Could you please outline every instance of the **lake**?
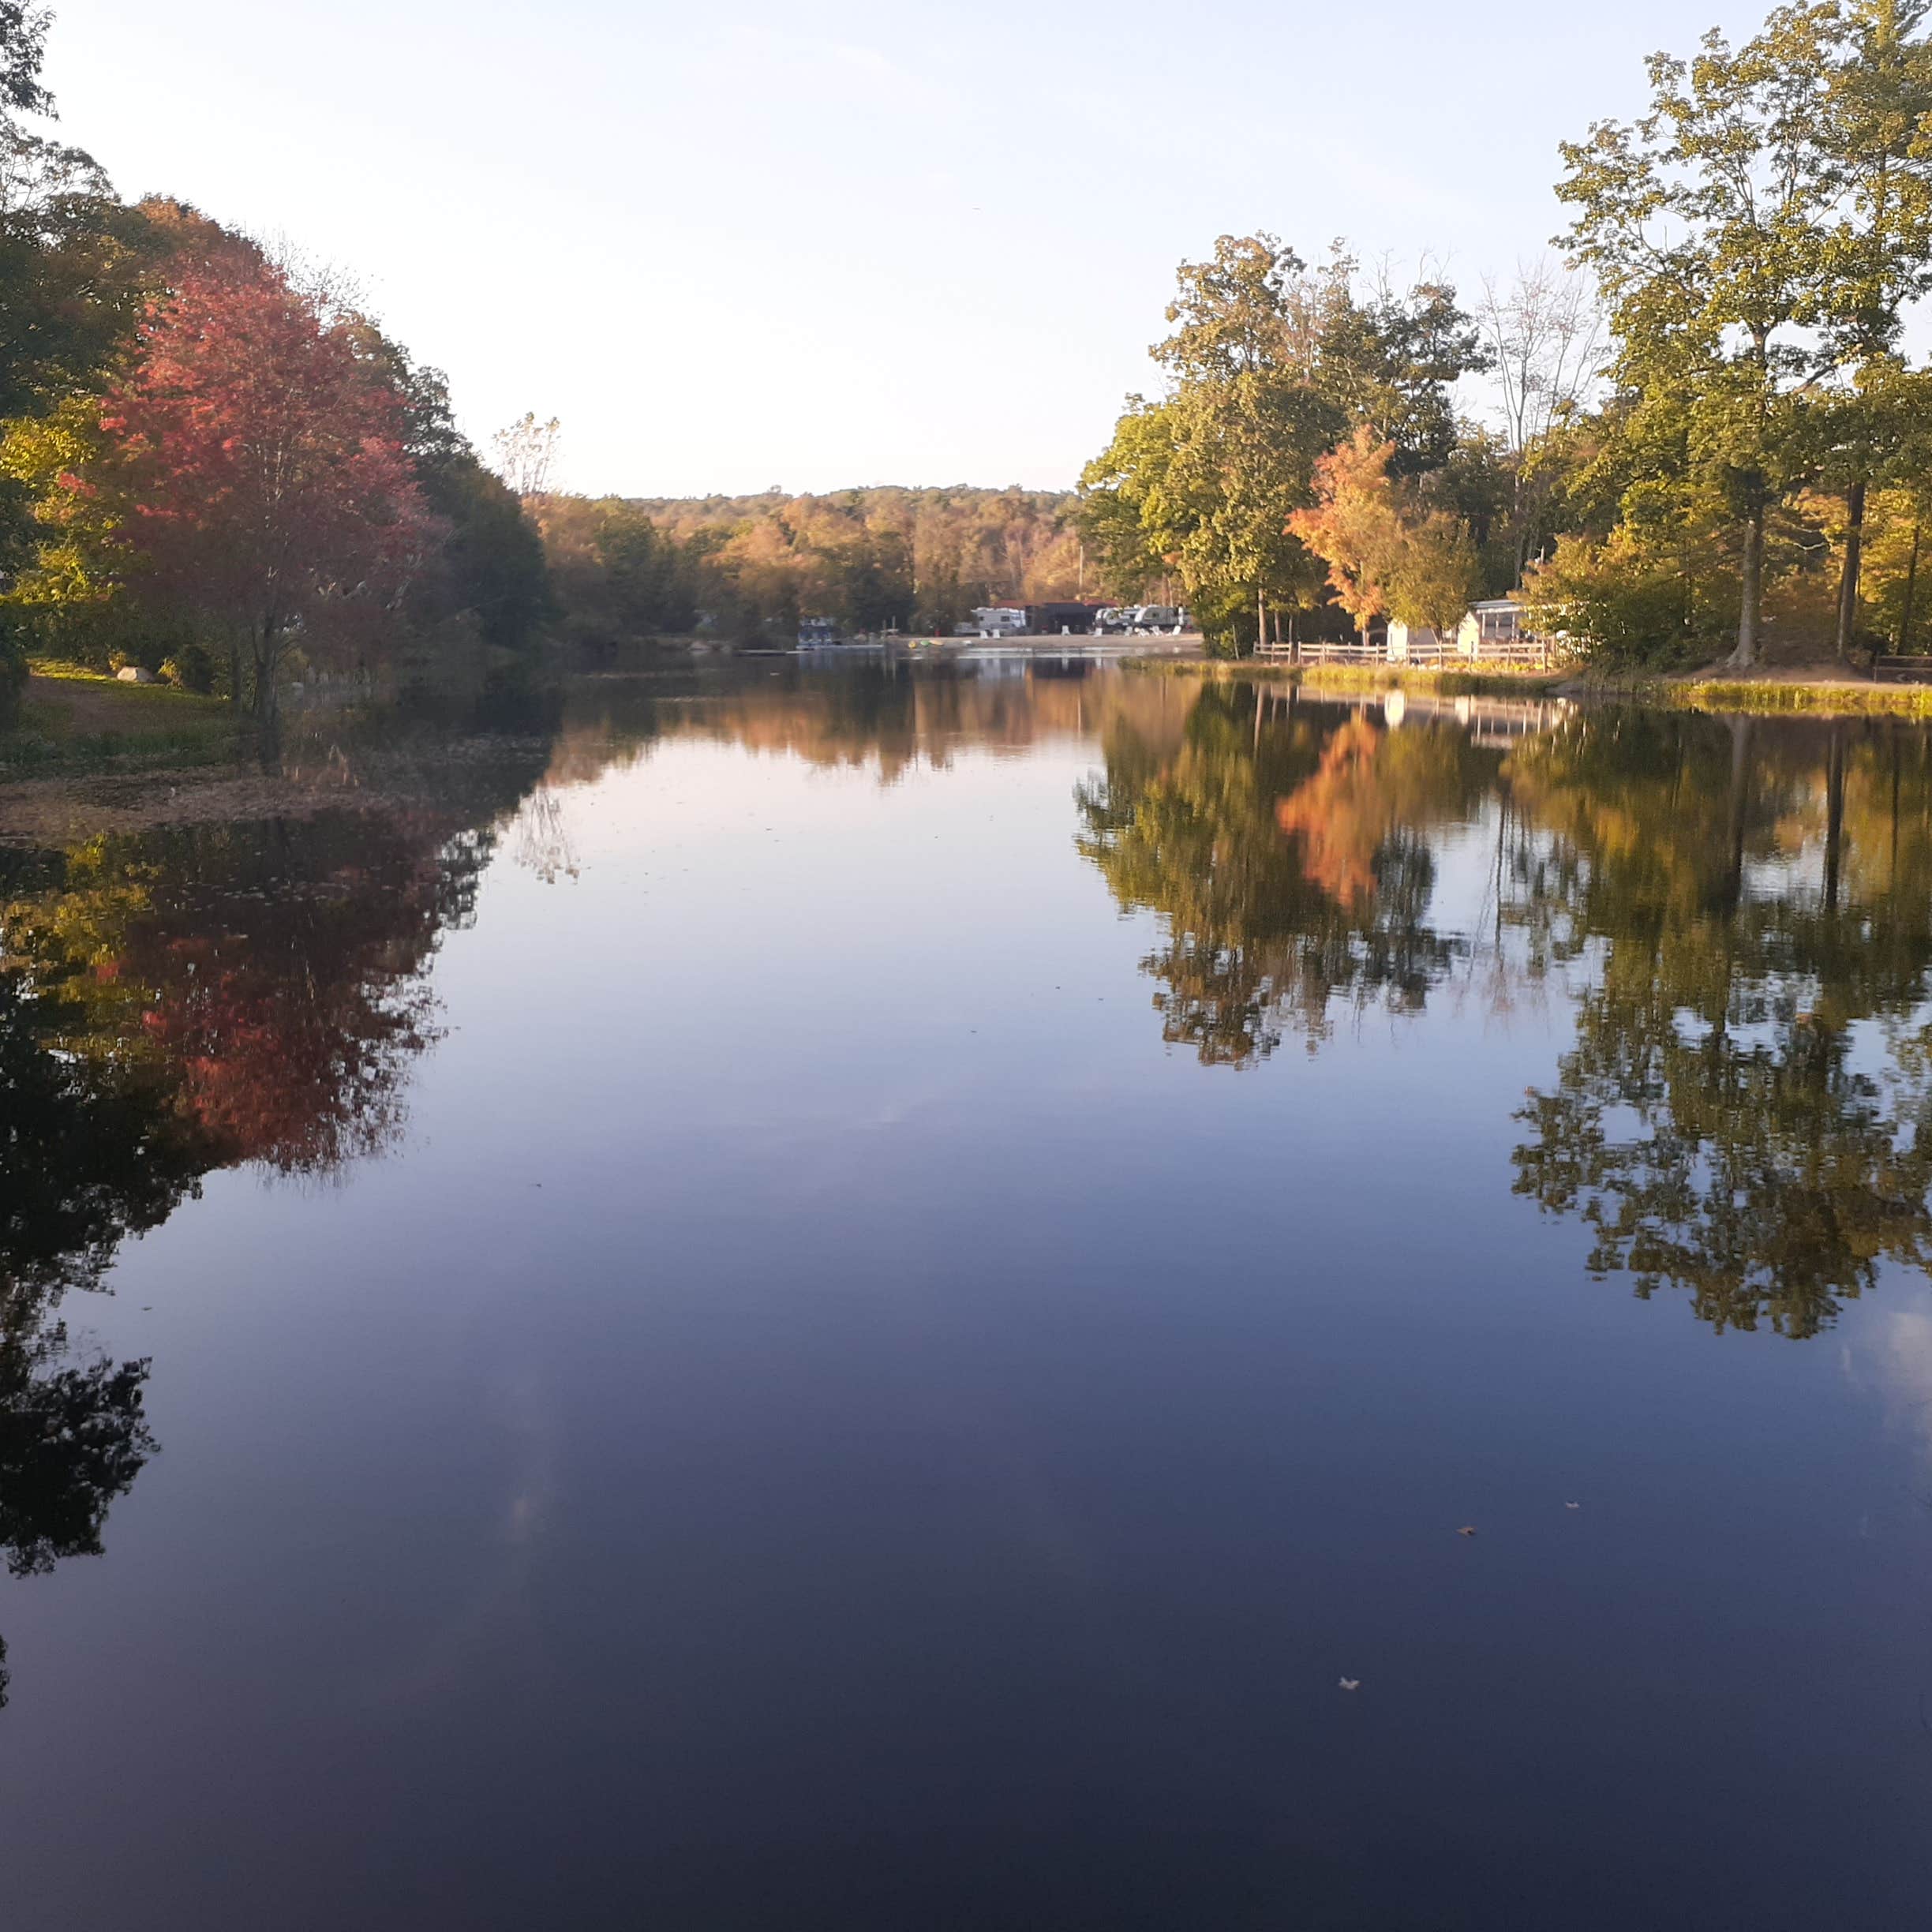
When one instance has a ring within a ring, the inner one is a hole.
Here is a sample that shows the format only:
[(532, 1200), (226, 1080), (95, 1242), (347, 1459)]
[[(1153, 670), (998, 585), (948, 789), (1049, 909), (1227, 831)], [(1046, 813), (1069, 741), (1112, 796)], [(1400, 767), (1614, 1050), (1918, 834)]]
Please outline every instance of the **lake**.
[(7, 1924), (26, 1929), (653, 1927), (653, 1932), (1282, 1927), (1517, 1932), (1917, 1926), (1932, 1870), (1932, 738), (1899, 722), (1747, 720), (1411, 695), (1382, 702), (1072, 666), (799, 669), (580, 683), (550, 725), (425, 764), (411, 796), (272, 818), (144, 825), (0, 853), (0, 1888)]

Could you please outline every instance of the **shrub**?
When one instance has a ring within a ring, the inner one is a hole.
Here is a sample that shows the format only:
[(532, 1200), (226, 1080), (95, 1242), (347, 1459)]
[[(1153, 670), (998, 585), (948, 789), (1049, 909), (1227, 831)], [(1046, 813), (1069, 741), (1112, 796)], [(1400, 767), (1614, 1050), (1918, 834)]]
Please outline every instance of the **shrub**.
[(159, 673), (166, 681), (188, 691), (205, 695), (212, 692), (215, 686), (216, 668), (214, 657), (203, 646), (189, 642), (163, 663)]
[(1721, 635), (1710, 631), (1688, 579), (1672, 564), (1648, 556), (1619, 535), (1601, 545), (1570, 535), (1559, 538), (1553, 557), (1528, 574), (1523, 596), (1530, 629), (1540, 635), (1565, 638), (1594, 668), (1665, 668), (1707, 657)]
[(106, 672), (132, 665), (158, 671), (164, 660), (193, 641), (193, 633), (185, 620), (144, 609), (127, 597), (116, 596), (68, 602), (8, 604), (8, 616), (30, 655)]
[(0, 728), (11, 725), (17, 717), (20, 699), (28, 671), (25, 651), (19, 641), (7, 631), (0, 631)]

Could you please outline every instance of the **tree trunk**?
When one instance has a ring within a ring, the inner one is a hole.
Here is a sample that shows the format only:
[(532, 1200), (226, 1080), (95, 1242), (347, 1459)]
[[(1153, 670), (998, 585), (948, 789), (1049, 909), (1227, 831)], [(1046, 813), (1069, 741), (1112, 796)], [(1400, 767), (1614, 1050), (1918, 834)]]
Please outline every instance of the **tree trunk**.
[(1736, 647), (1728, 662), (1732, 669), (1754, 668), (1760, 661), (1760, 641), (1765, 510), (1762, 500), (1754, 504), (1745, 522), (1741, 575), (1741, 600)]
[(1846, 495), (1848, 522), (1837, 612), (1836, 641), (1837, 655), (1841, 662), (1850, 664), (1857, 616), (1863, 534), (1867, 485), (1863, 477), (1850, 485)]
[(254, 713), (265, 732), (273, 731), (277, 721), (277, 680), (278, 635), (271, 620), (264, 620), (254, 647), (256, 684), (254, 696)]
[(1888, 881), (1892, 891), (1896, 890), (1900, 822), (1901, 759), (1900, 734), (1895, 721), (1888, 732), (1891, 756), (1890, 832)]
[(1845, 762), (1841, 722), (1834, 720), (1829, 728), (1827, 765), (1827, 821), (1825, 861), (1824, 899), (1826, 914), (1836, 915), (1841, 876), (1845, 776)]
[(1264, 594), (1262, 588), (1258, 583), (1256, 594), (1257, 621), (1256, 656), (1260, 654), (1267, 642), (1267, 617)]
[(1747, 716), (1734, 716), (1730, 721), (1731, 763), (1728, 807), (1728, 863), (1723, 907), (1727, 915), (1735, 912), (1741, 899), (1742, 875), (1747, 811), (1753, 721)]
[(1920, 520), (1915, 519), (1896, 648), (1901, 655), (1909, 651), (1922, 526)]

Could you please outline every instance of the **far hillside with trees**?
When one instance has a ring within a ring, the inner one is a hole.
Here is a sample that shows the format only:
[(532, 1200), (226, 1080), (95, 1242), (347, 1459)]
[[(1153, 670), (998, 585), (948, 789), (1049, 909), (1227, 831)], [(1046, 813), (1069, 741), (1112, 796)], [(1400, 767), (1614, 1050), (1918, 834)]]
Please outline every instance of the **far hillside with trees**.
[(1006, 489), (884, 486), (802, 496), (773, 490), (748, 496), (646, 500), (547, 495), (534, 504), (569, 638), (582, 647), (601, 650), (640, 636), (695, 633), (728, 641), (791, 638), (802, 616), (828, 616), (853, 631), (949, 632), (977, 605), (1073, 599), (1094, 590), (1099, 572), (1074, 522), (1073, 493)]

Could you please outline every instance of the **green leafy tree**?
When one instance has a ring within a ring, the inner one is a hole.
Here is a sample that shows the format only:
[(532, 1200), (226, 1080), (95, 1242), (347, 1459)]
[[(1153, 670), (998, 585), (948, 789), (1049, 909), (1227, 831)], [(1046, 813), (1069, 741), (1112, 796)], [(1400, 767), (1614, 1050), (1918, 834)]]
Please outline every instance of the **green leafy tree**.
[(455, 424), (447, 377), (440, 369), (417, 363), (405, 350), (368, 324), (358, 329), (363, 358), (375, 364), (400, 400), (400, 442), (427, 509), (442, 526), (442, 541), (425, 559), (410, 587), (406, 610), (417, 628), (432, 631), (468, 623), (485, 649), (528, 657), (556, 609), (538, 526), (514, 491), (481, 457)]
[[(100, 167), (83, 150), (51, 140), (24, 125), (20, 116), (51, 116), (54, 103), (38, 80), (49, 17), (42, 8), (0, 3), (0, 444), (15, 444), (16, 431), (65, 413), (73, 429), (73, 406), (82, 395), (97, 393), (107, 365), (133, 324), (157, 248), (144, 217), (119, 204)], [(45, 531), (42, 515), (57, 490), (53, 473), (36, 474), (17, 445), (0, 463), (0, 578), (7, 586), (0, 618), (0, 713), (8, 710), (24, 674), (25, 649), (47, 643), (36, 623), (33, 593), (21, 593), (20, 578), (39, 571)], [(62, 563), (71, 570), (80, 555), (70, 547)]]
[(1176, 423), (1170, 405), (1130, 395), (1107, 447), (1083, 468), (1077, 519), (1082, 537), (1095, 560), (1102, 582), (1116, 595), (1140, 602), (1148, 583), (1179, 566), (1181, 546), (1185, 531), (1185, 512), (1170, 488)]
[(1642, 544), (1627, 526), (1621, 526), (1601, 543), (1578, 535), (1559, 537), (1550, 558), (1530, 571), (1522, 595), (1531, 627), (1538, 635), (1566, 638), (1585, 650), (1597, 666), (1612, 669), (1687, 662), (1708, 655), (1711, 636), (1698, 632), (1694, 582), (1677, 564), (1677, 559)]
[(1494, 358), (1477, 323), (1461, 308), (1455, 286), (1428, 274), (1406, 291), (1397, 290), (1383, 275), (1363, 299), (1353, 288), (1359, 264), (1338, 245), (1319, 279), (1314, 297), (1315, 380), (1350, 426), (1361, 426), (1392, 447), (1391, 469), (1397, 475), (1419, 475), (1448, 465), (1461, 440), (1453, 388), (1460, 378), (1491, 369)]
[(1119, 500), (1091, 512), (1096, 533), (1125, 530), (1131, 515), (1146, 532), (1148, 556), (1171, 557), (1203, 624), (1228, 638), (1243, 612), (1263, 612), (1269, 603), (1305, 606), (1319, 593), (1320, 570), (1287, 526), (1290, 514), (1305, 503), (1313, 466), (1346, 423), (1337, 406), (1309, 380), (1296, 294), (1305, 264), (1272, 236), (1220, 237), (1211, 260), (1181, 265), (1177, 295), (1166, 313), (1174, 331), (1151, 351), (1169, 378), (1170, 392), (1154, 416), (1143, 406), (1124, 417), (1113, 447), (1088, 468), (1087, 489), (1112, 492)]
[(1739, 593), (1735, 666), (1759, 661), (1767, 518), (1804, 472), (1807, 392), (1817, 373), (1815, 346), (1809, 333), (1836, 183), (1818, 130), (1828, 111), (1831, 83), (1830, 6), (1793, 5), (1775, 12), (1759, 35), (1737, 51), (1713, 30), (1690, 62), (1658, 54), (1649, 63), (1653, 104), (1636, 124), (1597, 123), (1588, 140), (1563, 146), (1568, 172), (1557, 192), (1576, 212), (1568, 240), (1576, 257), (1593, 271), (1611, 305), (1617, 376), (1631, 400), (1623, 425), (1643, 458), (1639, 484), (1654, 496), (1705, 489), (1720, 495), (1738, 533)]
[(51, 115), (54, 102), (40, 83), (50, 15), (47, 8), (30, 0), (0, 0), (0, 103), (12, 112)]
[(1270, 234), (1219, 238), (1211, 260), (1182, 264), (1167, 319), (1174, 329), (1151, 353), (1167, 376), (1166, 393), (1153, 401), (1132, 397), (1110, 445), (1083, 473), (1081, 526), (1116, 582), (1174, 570), (1202, 626), (1224, 649), (1266, 630), (1269, 608), (1310, 609), (1323, 600), (1324, 572), (1290, 523), (1311, 502), (1316, 463), (1358, 426), (1389, 449), (1391, 468), (1406, 477), (1443, 470), (1458, 447), (1452, 385), (1488, 359), (1477, 331), (1446, 283), (1427, 279), (1403, 294), (1384, 285), (1357, 295), (1356, 260), (1339, 247), (1317, 272)]
[(1925, 0), (1854, 0), (1833, 19), (1832, 55), (1815, 139), (1823, 148), (1837, 204), (1824, 225), (1814, 320), (1822, 334), (1824, 350), (1847, 380), (1837, 389), (1823, 428), (1825, 474), (1846, 502), (1834, 643), (1840, 660), (1850, 658), (1857, 626), (1866, 505), (1870, 485), (1896, 473), (1926, 411), (1924, 379), (1914, 379), (1896, 353), (1907, 310), (1932, 286), (1932, 144), (1926, 131), (1932, 115), (1932, 47), (1923, 36), (1930, 8)]

